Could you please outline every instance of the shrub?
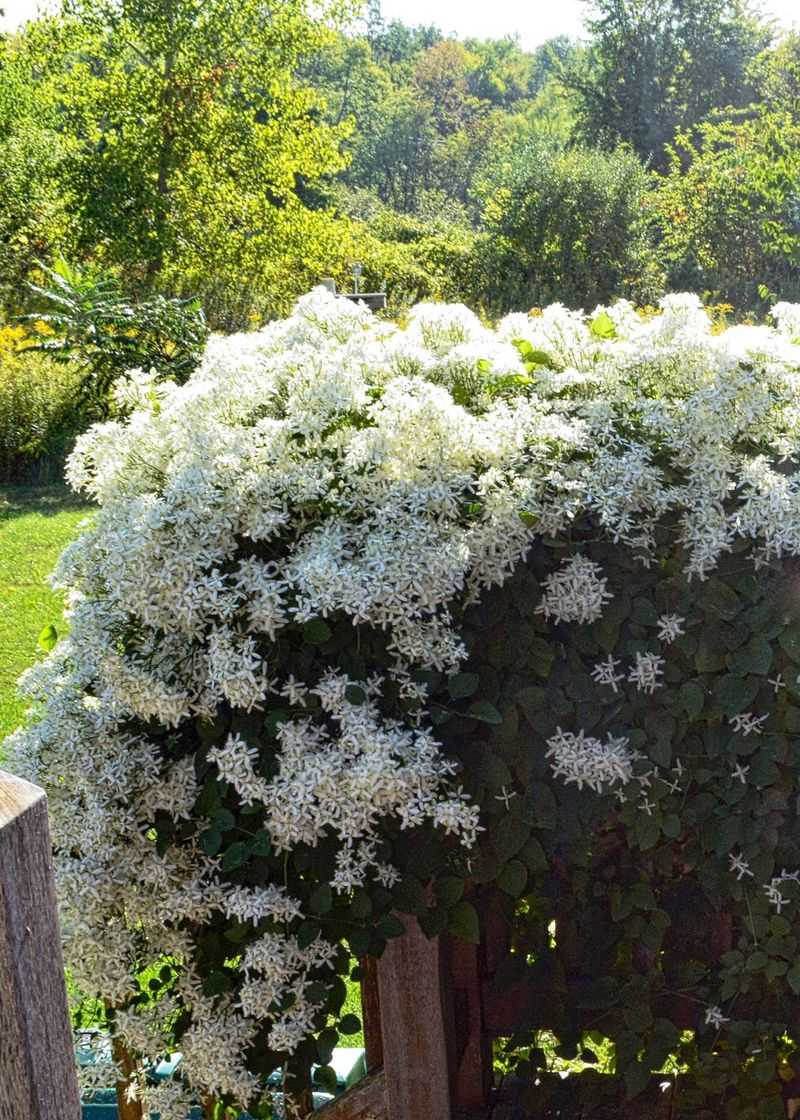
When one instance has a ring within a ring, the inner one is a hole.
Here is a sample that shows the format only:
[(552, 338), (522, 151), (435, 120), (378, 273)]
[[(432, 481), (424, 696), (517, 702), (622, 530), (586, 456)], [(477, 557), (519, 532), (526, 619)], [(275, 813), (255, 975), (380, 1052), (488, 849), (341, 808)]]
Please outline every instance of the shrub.
[(79, 386), (79, 396), (86, 408), (102, 414), (108, 410), (110, 389), (116, 377), (132, 369), (141, 369), (158, 377), (169, 377), (179, 382), (186, 379), (197, 363), (208, 334), (203, 313), (197, 301), (172, 299), (159, 294), (137, 301), (123, 294), (116, 276), (90, 268), (75, 268), (60, 260), (52, 269), (39, 263), (47, 284), (29, 285), (39, 305), (37, 311), (24, 317), (46, 328), (46, 334), (38, 341), (30, 341), (29, 346), (81, 367), (83, 371)]
[(661, 254), (669, 271), (671, 281), (733, 304), (743, 310), (761, 307), (759, 287), (796, 299), (800, 291), (800, 135), (800, 125), (786, 113), (758, 111), (750, 114), (707, 122), (693, 132), (679, 135), (671, 155), (671, 167), (655, 198), (662, 234)]
[(476, 272), (481, 279), (480, 296), (489, 308), (501, 313), (516, 307), (542, 306), (556, 299), (573, 308), (589, 307), (622, 295), (643, 304), (654, 302), (663, 289), (662, 272), (655, 252), (654, 227), (649, 204), (650, 178), (637, 156), (623, 149), (608, 153), (583, 148), (563, 149), (539, 139), (523, 145), (492, 171), (481, 191), (485, 232), (476, 250)]
[[(136, 376), (120, 388), (136, 412), (83, 435), (69, 463), (70, 481), (100, 503), (94, 524), (63, 556), (57, 578), (72, 592), (71, 634), (24, 679), (38, 717), (8, 741), (15, 767), (49, 787), (68, 962), (82, 991), (107, 1001), (116, 1038), (142, 1056), (182, 1050), (185, 1080), (152, 1088), (140, 1067), (132, 1085), (167, 1120), (183, 1116), (192, 1092), (266, 1112), (264, 1077), (283, 1063), (325, 1064), (337, 1039), (351, 957), (377, 953), (403, 929), (393, 910), (414, 911), (425, 931), (477, 939), (480, 921), (469, 892), (496, 888), (518, 927), (505, 978), (551, 994), (545, 1008), (533, 1000), (508, 1057), (539, 1093), (537, 1031), (555, 1031), (568, 1057), (587, 1040), (613, 1040), (617, 1075), (633, 1097), (668, 1060), (689, 1064), (696, 1095), (684, 1114), (770, 1118), (781, 1105), (775, 1062), (790, 1056), (798, 1035), (800, 862), (796, 792), (800, 643), (793, 567), (800, 552), (799, 306), (775, 307), (778, 326), (715, 330), (695, 296), (669, 296), (647, 317), (623, 302), (586, 316), (555, 304), (536, 316), (510, 315), (492, 332), (463, 306), (418, 305), (402, 330), (318, 289), (300, 301), (291, 317), (254, 334), (210, 341), (200, 367), (184, 387)], [(689, 927), (703, 920), (716, 949)]]
[(78, 433), (88, 427), (92, 420), (91, 415), (85, 415), (75, 402), (80, 378), (76, 365), (57, 362), (44, 354), (18, 351), (14, 343), (26, 333), (20, 329), (0, 328), (0, 483), (46, 483), (61, 480), (65, 458)]

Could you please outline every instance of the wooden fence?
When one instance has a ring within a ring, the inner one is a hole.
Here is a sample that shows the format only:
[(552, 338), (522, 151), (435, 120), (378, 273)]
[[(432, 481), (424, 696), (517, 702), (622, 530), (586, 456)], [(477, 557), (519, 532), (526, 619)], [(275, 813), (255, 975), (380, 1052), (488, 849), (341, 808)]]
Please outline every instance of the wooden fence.
[(80, 1120), (81, 1113), (54, 891), (46, 797), (42, 790), (0, 770), (0, 1119), (5, 1120)]

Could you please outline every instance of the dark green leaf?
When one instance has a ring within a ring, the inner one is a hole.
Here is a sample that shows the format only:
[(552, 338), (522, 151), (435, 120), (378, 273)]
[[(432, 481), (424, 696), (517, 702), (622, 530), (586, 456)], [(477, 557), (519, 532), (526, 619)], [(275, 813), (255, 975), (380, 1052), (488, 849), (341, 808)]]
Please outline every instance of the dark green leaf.
[(448, 678), (448, 691), (452, 699), (455, 700), (466, 698), (474, 694), (478, 688), (481, 681), (477, 673), (459, 673)]
[(310, 909), (315, 913), (322, 915), (329, 913), (333, 904), (333, 892), (331, 886), (328, 882), (323, 882), (318, 884), (311, 894), (309, 900)]
[(493, 725), (497, 725), (502, 724), (503, 718), (499, 711), (490, 703), (486, 701), (475, 701), (469, 708), (466, 714), (470, 718)]
[(222, 841), (222, 835), (217, 829), (207, 829), (200, 835), (200, 846), (204, 853), (210, 857), (217, 855), (221, 847)]
[(303, 627), (303, 640), (310, 645), (321, 645), (330, 639), (332, 635), (332, 631), (329, 625), (323, 619), (312, 619), (305, 623)]
[(510, 812), (502, 816), (493, 823), (490, 830), (490, 838), (495, 852), (500, 863), (504, 864), (518, 853), (530, 836), (530, 825), (522, 818)]
[(464, 879), (454, 875), (448, 874), (439, 877), (434, 884), (434, 892), (440, 904), (447, 907), (453, 907), (463, 896), (465, 885)]
[(515, 859), (505, 865), (497, 880), (498, 887), (506, 893), (515, 898), (522, 894), (527, 883), (528, 873), (525, 864)]
[(480, 929), (478, 916), (474, 907), (467, 900), (462, 900), (451, 910), (448, 917), (447, 928), (449, 932), (460, 939), (477, 945), (480, 940)]
[(350, 1013), (342, 1018), (338, 1025), (339, 1032), (344, 1035), (353, 1035), (359, 1033), (361, 1029), (361, 1022), (357, 1015)]
[(231, 871), (240, 867), (245, 861), (248, 854), (247, 845), (243, 842), (235, 842), (228, 847), (223, 854), (221, 866), (223, 871)]

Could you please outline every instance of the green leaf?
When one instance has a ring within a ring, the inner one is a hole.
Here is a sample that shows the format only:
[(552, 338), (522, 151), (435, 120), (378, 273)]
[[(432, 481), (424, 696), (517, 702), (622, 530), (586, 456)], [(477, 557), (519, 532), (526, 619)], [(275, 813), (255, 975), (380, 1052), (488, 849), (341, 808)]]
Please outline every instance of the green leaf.
[(369, 952), (372, 935), (370, 930), (357, 929), (348, 934), (347, 938), (353, 958), (361, 958)]
[(353, 1035), (359, 1033), (361, 1029), (361, 1021), (357, 1015), (348, 1012), (339, 1022), (338, 1029), (340, 1034), (345, 1035)]
[(499, 711), (490, 703), (486, 701), (477, 701), (471, 704), (466, 714), (468, 717), (488, 724), (497, 725), (502, 724), (503, 718)]
[(317, 1039), (317, 1050), (320, 1062), (323, 1069), (329, 1063), (335, 1048), (338, 1042), (338, 1033), (336, 1029), (329, 1027), (322, 1030)]
[(310, 920), (304, 920), (297, 931), (296, 938), (299, 950), (304, 950), (315, 940), (321, 931), (319, 924)]
[(330, 639), (332, 635), (332, 631), (329, 625), (323, 619), (312, 619), (305, 623), (303, 627), (303, 638), (304, 642), (310, 645), (321, 645)]
[(211, 826), (222, 832), (228, 831), (235, 828), (236, 820), (233, 814), (227, 808), (221, 807), (215, 810), (211, 815)]
[(505, 762), (497, 755), (490, 751), (486, 751), (480, 758), (475, 770), (476, 778), (491, 789), (499, 789), (510, 786), (513, 781), (512, 774)]
[(393, 887), (393, 897), (395, 905), (401, 910), (408, 913), (419, 915), (426, 909), (427, 904), (424, 886), (419, 878), (414, 875), (407, 873), (402, 880)]
[(500, 863), (504, 864), (518, 853), (530, 836), (530, 824), (521, 817), (510, 812), (500, 817), (490, 828), (490, 836), (492, 845)]
[(206, 855), (210, 857), (216, 856), (221, 847), (222, 841), (222, 835), (218, 830), (211, 828), (204, 831), (200, 836), (200, 844), (201, 848)]
[(757, 693), (760, 683), (757, 678), (731, 675), (726, 675), (717, 679), (714, 686), (714, 696), (723, 715), (732, 716), (747, 710)]
[(325, 1092), (335, 1094), (338, 1084), (338, 1080), (335, 1070), (328, 1064), (318, 1066), (314, 1071), (313, 1076), (314, 1082), (322, 1088)]
[(590, 322), (590, 329), (592, 334), (597, 338), (604, 340), (613, 340), (617, 335), (616, 328), (612, 319), (606, 311), (602, 311)]
[(735, 618), (742, 608), (741, 600), (734, 590), (719, 579), (711, 578), (703, 585), (702, 600), (703, 608), (716, 614), (723, 619), (730, 620)]
[(519, 339), (513, 342), (514, 346), (520, 354), (526, 364), (530, 366), (543, 366), (547, 368), (555, 368), (553, 360), (549, 354), (539, 349), (534, 348), (529, 340)]
[(402, 936), (405, 931), (405, 927), (400, 918), (393, 914), (386, 914), (377, 923), (375, 929), (379, 936), (387, 940)]
[(796, 663), (800, 664), (800, 625), (794, 624), (782, 631), (778, 638), (779, 645), (791, 660)]
[(553, 792), (549, 786), (542, 782), (532, 782), (523, 797), (523, 803), (522, 810), (525, 821), (533, 828), (548, 830), (555, 830), (558, 820), (558, 806)]
[(467, 900), (461, 900), (449, 913), (447, 925), (448, 932), (461, 939), (474, 944), (478, 944), (480, 940), (480, 929), (478, 915), (474, 907)]
[(56, 646), (58, 639), (58, 632), (56, 628), (53, 624), (49, 624), (40, 631), (38, 638), (38, 645), (48, 653)]
[(223, 854), (221, 866), (223, 871), (231, 871), (240, 867), (245, 861), (248, 855), (247, 845), (243, 842), (235, 842), (228, 847)]
[(702, 685), (696, 680), (688, 680), (683, 682), (678, 694), (681, 710), (685, 711), (690, 720), (696, 720), (702, 713), (705, 701), (705, 691)]
[(755, 674), (763, 676), (769, 672), (772, 660), (773, 652), (770, 642), (758, 635), (754, 635), (747, 644), (729, 656), (728, 665), (732, 673), (742, 675)]
[(463, 896), (465, 886), (465, 882), (463, 878), (449, 874), (439, 876), (434, 885), (434, 892), (439, 902), (446, 907), (453, 907)]
[(786, 979), (794, 994), (800, 996), (800, 960), (797, 960), (792, 966), (786, 974)]
[(258, 831), (250, 842), (250, 851), (254, 856), (263, 857), (269, 856), (271, 852), (271, 842), (269, 833), (264, 828)]
[(315, 913), (322, 915), (329, 913), (332, 908), (333, 902), (333, 893), (331, 885), (327, 882), (323, 882), (318, 884), (311, 894), (309, 900), (310, 909)]
[(345, 689), (345, 699), (350, 703), (357, 706), (364, 704), (367, 698), (367, 694), (361, 686), (354, 684), (349, 684)]
[(662, 833), (669, 838), (677, 838), (681, 832), (681, 822), (678, 814), (667, 814), (662, 821)]
[(480, 681), (478, 674), (474, 673), (459, 673), (448, 678), (448, 690), (450, 697), (454, 700), (462, 699), (473, 695), (479, 687)]
[(546, 692), (544, 688), (537, 686), (529, 686), (518, 691), (515, 695), (514, 700), (521, 708), (527, 719), (533, 724), (541, 718), (542, 711), (546, 703)]
[(528, 873), (525, 864), (515, 859), (506, 864), (498, 877), (497, 882), (498, 887), (506, 893), (515, 898), (520, 896), (523, 892), (527, 883)]

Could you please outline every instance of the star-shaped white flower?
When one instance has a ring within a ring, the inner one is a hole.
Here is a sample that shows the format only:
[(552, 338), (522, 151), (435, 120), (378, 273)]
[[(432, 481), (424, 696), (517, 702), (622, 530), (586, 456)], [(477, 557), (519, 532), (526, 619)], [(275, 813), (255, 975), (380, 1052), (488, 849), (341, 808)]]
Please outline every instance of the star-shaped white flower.
[(730, 775), (735, 779), (738, 779), (743, 784), (747, 784), (747, 774), (749, 773), (750, 767), (737, 763)]

